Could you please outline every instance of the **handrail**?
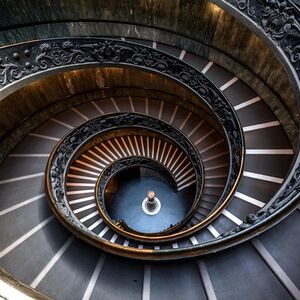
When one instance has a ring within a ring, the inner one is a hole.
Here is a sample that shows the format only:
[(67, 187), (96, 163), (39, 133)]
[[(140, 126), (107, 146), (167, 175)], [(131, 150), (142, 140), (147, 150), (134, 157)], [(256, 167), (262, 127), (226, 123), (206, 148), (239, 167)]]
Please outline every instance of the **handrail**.
[[(124, 236), (124, 232), (130, 233), (125, 235), (128, 237), (132, 233), (136, 235), (143, 236), (144, 235), (149, 237), (163, 235), (171, 232), (177, 229), (180, 225), (185, 223), (190, 217), (187, 216), (176, 224), (171, 226), (160, 232), (148, 233), (140, 232), (130, 227), (122, 220), (124, 222), (117, 221), (113, 221), (107, 212), (106, 207), (105, 190), (107, 185), (111, 178), (120, 172), (126, 169), (134, 167), (145, 167), (153, 169), (159, 172), (165, 176), (172, 187), (176, 192), (178, 189), (175, 177), (173, 176), (168, 168), (158, 161), (149, 158), (138, 156), (131, 156), (119, 159), (115, 161), (109, 165), (104, 169), (100, 175), (97, 180), (95, 191), (95, 197), (97, 206), (101, 216), (112, 229), (113, 229)], [(200, 198), (203, 190), (203, 179), (202, 184)]]
[[(259, 35), (262, 39), (266, 41), (280, 60), (288, 73), (297, 97), (298, 111), (300, 106), (300, 10), (298, 4), (291, 0), (286, 1), (276, 0), (272, 1), (266, 0), (210, 0), (215, 4), (220, 6), (239, 19)], [(300, 139), (299, 139), (293, 163), (286, 178), (280, 188), (270, 201), (260, 211), (255, 214), (249, 214), (243, 223), (228, 233), (222, 234), (225, 238), (244, 232), (258, 232), (259, 228), (264, 228), (267, 221), (273, 223), (272, 218), (279, 218), (276, 216), (281, 216), (284, 209), (288, 212), (300, 202)]]
[[(180, 83), (189, 89), (203, 101), (211, 112), (215, 115), (220, 123), (228, 142), (230, 159), (230, 169), (228, 181), (228, 190), (223, 196), (223, 203), (227, 203), (233, 194), (243, 170), (244, 142), (241, 127), (233, 108), (226, 98), (214, 84), (202, 73), (190, 65), (170, 55), (149, 47), (123, 41), (97, 38), (75, 38), (73, 39), (60, 39), (31, 42), (0, 49), (0, 56), (4, 58), (0, 63), (2, 70), (0, 77), (0, 90), (4, 92), (7, 87), (20, 83), (22, 81), (32, 80), (53, 72), (73, 69), (81, 67), (98, 66), (115, 66), (139, 68), (164, 75)], [(189, 228), (188, 235), (207, 225), (206, 221)], [(63, 189), (58, 188), (54, 196), (63, 196)], [(57, 176), (55, 180), (58, 186), (63, 179)], [(66, 209), (63, 203), (58, 203), (57, 208)], [(58, 161), (68, 158), (63, 156), (54, 158)], [(214, 219), (218, 213), (210, 215), (209, 220)], [(219, 213), (224, 206), (217, 208)]]
[[(278, 48), (285, 56), (282, 55), (283, 59), (288, 61), (287, 66), (290, 70), (289, 74), (292, 74), (297, 87), (296, 90), (299, 96), (299, 74), (300, 70), (299, 65), (299, 46), (296, 44), (298, 39), (292, 39), (292, 33), (291, 26), (299, 34), (299, 15), (295, 8), (285, 4), (285, 1), (246, 1), (237, 0), (219, 1), (215, 0), (214, 2), (223, 3), (227, 2), (236, 9), (239, 15), (245, 14), (248, 19), (247, 22), (251, 19), (260, 32), (275, 45), (273, 49)], [(272, 200), (273, 203), (256, 215), (251, 214), (248, 218), (247, 222), (241, 225), (237, 232), (236, 230), (231, 234), (240, 237), (238, 233), (251, 231), (257, 234), (265, 225), (267, 221), (274, 223), (275, 218), (283, 214), (284, 210), (288, 211), (297, 204), (300, 191), (300, 160), (299, 155), (294, 162), (293, 169), (280, 190)], [(11, 76), (10, 81), (5, 79), (7, 86), (15, 83), (19, 80), (30, 76), (34, 77), (34, 72), (41, 73), (47, 70), (54, 70), (64, 66), (75, 67), (92, 64), (109, 63), (104, 58), (79, 62), (84, 57), (79, 55), (79, 60), (70, 62), (66, 61), (60, 65), (50, 66), (53, 57), (47, 57), (50, 51), (53, 54), (52, 48), (37, 49), (40, 44), (27, 43), (29, 44), (15, 46), (24, 52), (28, 46), (37, 50), (32, 60), (37, 59), (37, 55), (41, 55), (46, 59), (45, 63), (31, 64), (31, 59), (18, 58), (18, 52), (11, 52), (12, 53), (1, 52), (1, 56), (8, 57), (8, 61), (3, 60), (0, 64), (4, 71), (4, 76)], [(62, 45), (61, 41), (58, 39), (56, 50), (61, 52), (64, 58), (70, 58), (78, 49), (74, 48), (69, 44)], [(272, 21), (272, 17), (281, 17), (283, 21), (274, 29)], [(224, 241), (224, 245), (229, 239), (230, 235), (226, 237), (221, 237), (215, 245)], [(109, 57), (111, 65), (120, 61), (111, 61), (119, 55), (113, 57)], [(141, 59), (142, 66), (148, 68), (143, 59)], [(187, 81), (183, 80), (184, 84), (191, 87)], [(251, 8), (257, 9), (258, 13), (253, 12)], [(199, 92), (203, 99), (207, 98), (200, 92)], [(8, 52), (10, 47), (3, 50)], [(164, 71), (154, 67), (155, 70)], [(243, 152), (242, 146), (238, 148)], [(46, 60), (49, 58), (49, 66)], [(192, 78), (188, 76), (188, 82)], [(50, 45), (55, 45), (51, 41)], [(126, 61), (121, 62), (126, 65)], [(236, 129), (238, 134), (240, 129)], [(12, 54), (17, 53), (16, 57)], [(212, 102), (207, 101), (209, 105)], [(278, 33), (282, 33), (279, 37)], [(289, 5), (292, 2), (288, 1)], [(32, 52), (25, 52), (29, 54)], [(128, 63), (128, 65), (135, 65)]]
[[(159, 235), (155, 234), (142, 235), (136, 232), (129, 232), (119, 227), (108, 219), (105, 214), (101, 214), (107, 222), (108, 225), (124, 236), (137, 240), (151, 243), (167, 241), (188, 235), (194, 230), (198, 229), (200, 224), (206, 224), (219, 214), (230, 198), (225, 198), (227, 202), (222, 203), (216, 210), (200, 223), (177, 232), (173, 232), (184, 224), (194, 213), (197, 208), (201, 198), (203, 183), (203, 167), (198, 152), (185, 136), (172, 126), (153, 117), (141, 114), (133, 113), (118, 113), (96, 118), (89, 121), (76, 128), (59, 143), (52, 152), (47, 165), (47, 188), (52, 204), (58, 216), (62, 213), (60, 211), (62, 203), (64, 208), (68, 207), (66, 196), (65, 178), (67, 177), (68, 168), (81, 149), (86, 149), (88, 144), (93, 143), (93, 139), (99, 138), (103, 134), (111, 133), (114, 129), (131, 128), (142, 128), (154, 131), (169, 138), (172, 142), (177, 144), (186, 154), (189, 158), (195, 171), (197, 185), (196, 190), (195, 199), (191, 208), (183, 220), (169, 229), (160, 233)], [(71, 211), (68, 214), (67, 220), (69, 219), (73, 226), (82, 227), (81, 223), (76, 218)], [(237, 182), (233, 184), (236, 186)], [(100, 213), (102, 211), (100, 206)]]
[[(112, 132), (117, 129), (140, 128), (152, 131), (158, 133), (168, 139), (183, 151), (190, 160), (194, 170), (197, 184), (196, 189), (195, 198), (189, 211), (183, 220), (169, 229), (163, 232), (163, 235), (175, 230), (187, 222), (190, 217), (196, 210), (201, 199), (203, 188), (203, 166), (197, 150), (187, 138), (174, 127), (156, 118), (141, 114), (135, 113), (116, 113), (98, 117), (87, 122), (75, 129), (64, 138), (58, 144), (53, 150), (48, 161), (46, 172), (46, 177), (47, 191), (51, 202), (56, 214), (62, 218), (67, 218), (62, 213), (61, 208), (68, 208), (67, 221), (80, 228), (82, 225), (68, 207), (66, 195), (66, 183), (65, 179), (69, 168), (72, 162), (81, 150), (87, 148), (89, 144), (93, 143), (93, 140), (99, 138), (103, 134), (107, 134)], [(146, 239), (150, 241), (155, 236), (140, 236), (135, 233), (132, 237), (142, 240)], [(131, 234), (121, 230), (121, 232), (124, 236)], [(107, 219), (112, 227), (116, 226)], [(164, 236), (157, 237), (163, 240)]]

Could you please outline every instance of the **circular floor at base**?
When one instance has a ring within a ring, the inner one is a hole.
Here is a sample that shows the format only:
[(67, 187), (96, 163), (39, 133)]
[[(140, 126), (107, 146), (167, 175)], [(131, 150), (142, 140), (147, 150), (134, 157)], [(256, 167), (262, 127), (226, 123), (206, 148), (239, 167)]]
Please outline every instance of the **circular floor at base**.
[[(110, 195), (106, 194), (107, 211), (110, 217), (115, 220), (124, 220), (130, 228), (144, 233), (157, 232), (164, 230), (182, 220), (188, 211), (194, 198), (194, 194), (195, 184), (179, 192), (175, 192), (166, 179), (157, 172), (153, 170), (145, 168), (134, 168), (132, 169), (123, 171), (116, 175), (111, 181), (109, 185)], [(161, 203), (161, 209), (156, 215), (146, 215), (142, 208), (142, 203), (145, 198), (149, 190), (154, 190)]]

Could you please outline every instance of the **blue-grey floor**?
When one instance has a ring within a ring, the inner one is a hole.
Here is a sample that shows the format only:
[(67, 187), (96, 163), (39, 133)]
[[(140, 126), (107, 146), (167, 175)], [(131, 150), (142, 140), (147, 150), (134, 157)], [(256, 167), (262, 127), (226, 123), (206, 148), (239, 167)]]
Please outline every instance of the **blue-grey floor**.
[[(194, 185), (180, 192), (176, 193), (165, 179), (160, 174), (150, 170), (146, 171), (144, 169), (140, 175), (128, 170), (118, 175), (118, 182), (115, 194), (112, 196), (111, 201), (108, 201), (107, 211), (111, 218), (115, 220), (124, 220), (128, 226), (135, 230), (148, 233), (153, 232), (158, 232), (168, 228), (171, 224), (175, 224), (183, 219), (189, 208), (194, 196)], [(161, 203), (161, 209), (159, 213), (153, 216), (147, 215), (142, 211), (142, 202), (146, 197), (148, 190), (154, 190)]]

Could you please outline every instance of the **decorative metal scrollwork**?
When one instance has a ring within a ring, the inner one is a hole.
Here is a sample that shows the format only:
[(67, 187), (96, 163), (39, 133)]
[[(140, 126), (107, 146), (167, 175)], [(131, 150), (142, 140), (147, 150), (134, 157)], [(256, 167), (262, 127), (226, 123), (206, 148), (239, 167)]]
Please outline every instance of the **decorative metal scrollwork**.
[[(185, 136), (172, 126), (166, 123), (152, 117), (135, 113), (118, 113), (96, 118), (83, 124), (74, 130), (63, 139), (56, 147), (53, 151), (47, 165), (47, 187), (51, 200), (52, 205), (57, 214), (62, 214), (64, 219), (72, 224), (85, 230), (81, 223), (77, 219), (68, 206), (66, 195), (65, 186), (66, 174), (71, 163), (75, 156), (80, 152), (82, 148), (86, 146), (99, 136), (117, 129), (138, 128), (142, 128), (156, 132), (170, 140), (184, 151), (186, 155), (189, 159), (193, 167), (195, 173), (196, 185), (195, 198), (189, 212), (183, 222), (192, 214), (197, 207), (200, 200), (203, 187), (203, 167), (197, 150)], [(132, 162), (131, 159), (119, 162), (122, 164)], [(116, 168), (119, 164), (114, 164), (112, 167)], [(139, 161), (142, 158), (134, 158)], [(108, 175), (105, 171), (103, 176)]]
[[(285, 54), (287, 59), (291, 64), (297, 76), (298, 83), (300, 78), (300, 48), (299, 44), (300, 38), (300, 14), (299, 3), (291, 0), (224, 0), (228, 3), (242, 13), (248, 18), (255, 22), (264, 34)], [(249, 229), (268, 219), (278, 212), (288, 204), (290, 205), (296, 202), (300, 192), (300, 158), (299, 155), (295, 163), (293, 172), (285, 182), (280, 190), (271, 201), (271, 205), (256, 214), (251, 214), (246, 218), (245, 222), (230, 232), (223, 234), (223, 237), (231, 236), (246, 229)], [(298, 92), (300, 87), (298, 85)]]
[(295, 70), (299, 80), (300, 76), (300, 55), (299, 51), (300, 29), (300, 8), (294, 1), (288, 0), (224, 0), (240, 11), (257, 24), (265, 35), (271, 39), (273, 43), (283, 51)]
[[(96, 201), (98, 202), (100, 213), (103, 217), (104, 214), (106, 219), (109, 218), (111, 223), (117, 224), (123, 231), (139, 233), (132, 229), (123, 221), (118, 220), (117, 222), (113, 221), (108, 214), (106, 208), (105, 190), (111, 178), (113, 177), (121, 171), (134, 167), (144, 167), (152, 169), (162, 174), (174, 191), (178, 191), (176, 180), (170, 172), (164, 165), (159, 162), (155, 160), (144, 157), (136, 156), (120, 159), (109, 165), (102, 173), (99, 177), (97, 182), (96, 191)], [(173, 226), (163, 231), (163, 233), (171, 232)], [(158, 235), (161, 233), (157, 233)]]
[[(226, 191), (224, 195), (232, 189), (242, 169), (243, 145), (243, 137), (240, 125), (230, 104), (217, 88), (200, 72), (180, 60), (154, 49), (131, 43), (107, 39), (85, 39), (61, 39), (29, 43), (0, 49), (0, 91), (21, 80), (51, 70), (82, 66), (97, 65), (114, 65), (139, 67), (168, 76), (180, 82), (188, 87), (201, 97), (218, 119), (227, 136), (231, 157), (231, 169)], [(278, 47), (283, 51), (300, 79), (300, 48), (299, 44), (300, 30), (300, 12), (292, 1), (278, 0), (225, 0), (231, 5), (243, 13), (258, 25), (261, 30)], [(95, 119), (73, 131), (69, 136), (59, 144), (51, 156), (48, 167), (48, 187), (51, 191), (57, 207), (69, 222), (85, 230), (81, 223), (77, 221), (68, 209), (65, 201), (64, 182), (64, 175), (68, 164), (72, 158), (72, 154), (87, 140), (98, 133), (115, 127), (122, 126), (122, 118)], [(219, 238), (219, 242), (226, 238), (255, 226), (268, 219), (292, 202), (296, 200), (300, 192), (300, 163), (284, 184), (269, 208), (256, 214), (250, 214), (245, 222), (235, 229)], [(140, 121), (128, 113), (124, 117), (129, 124), (135, 124)], [(176, 142), (181, 143), (174, 136), (170, 135)], [(156, 123), (151, 122), (151, 129)]]
[[(7, 48), (0, 49), (0, 91), (5, 88), (23, 79), (49, 71), (57, 69), (62, 70), (65, 68), (95, 65), (118, 66), (132, 66), (149, 70), (168, 76), (178, 81), (188, 87), (200, 97), (207, 105), (218, 119), (228, 140), (229, 149), (231, 162), (228, 183), (220, 201), (221, 202), (228, 197), (241, 173), (243, 162), (244, 147), (243, 134), (237, 117), (232, 107), (224, 96), (204, 74), (181, 60), (152, 48), (132, 43), (117, 40), (105, 39), (75, 38), (77, 39), (60, 39), (37, 42), (32, 42)], [(81, 134), (87, 134), (83, 131), (89, 132), (91, 128), (83, 128)], [(74, 143), (80, 143), (80, 142), (74, 138)]]

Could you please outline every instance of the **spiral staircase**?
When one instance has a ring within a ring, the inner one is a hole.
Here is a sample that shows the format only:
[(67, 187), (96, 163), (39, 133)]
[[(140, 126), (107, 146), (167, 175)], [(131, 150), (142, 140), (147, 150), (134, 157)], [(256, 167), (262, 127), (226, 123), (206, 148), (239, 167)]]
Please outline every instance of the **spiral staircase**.
[[(41, 1), (37, 6), (32, 2), (0, 1), (1, 11), (6, 11), (0, 21), (0, 113), (1, 117), (0, 214), (1, 235), (0, 244), (0, 299), (120, 299), (300, 299), (299, 218), (299, 71), (300, 11), (298, 1), (212, 1), (177, 3), (166, 1), (162, 3), (130, 1), (109, 4), (99, 1), (82, 3), (63, 0), (54, 2)], [(155, 201), (151, 199), (149, 191), (154, 191)]]

